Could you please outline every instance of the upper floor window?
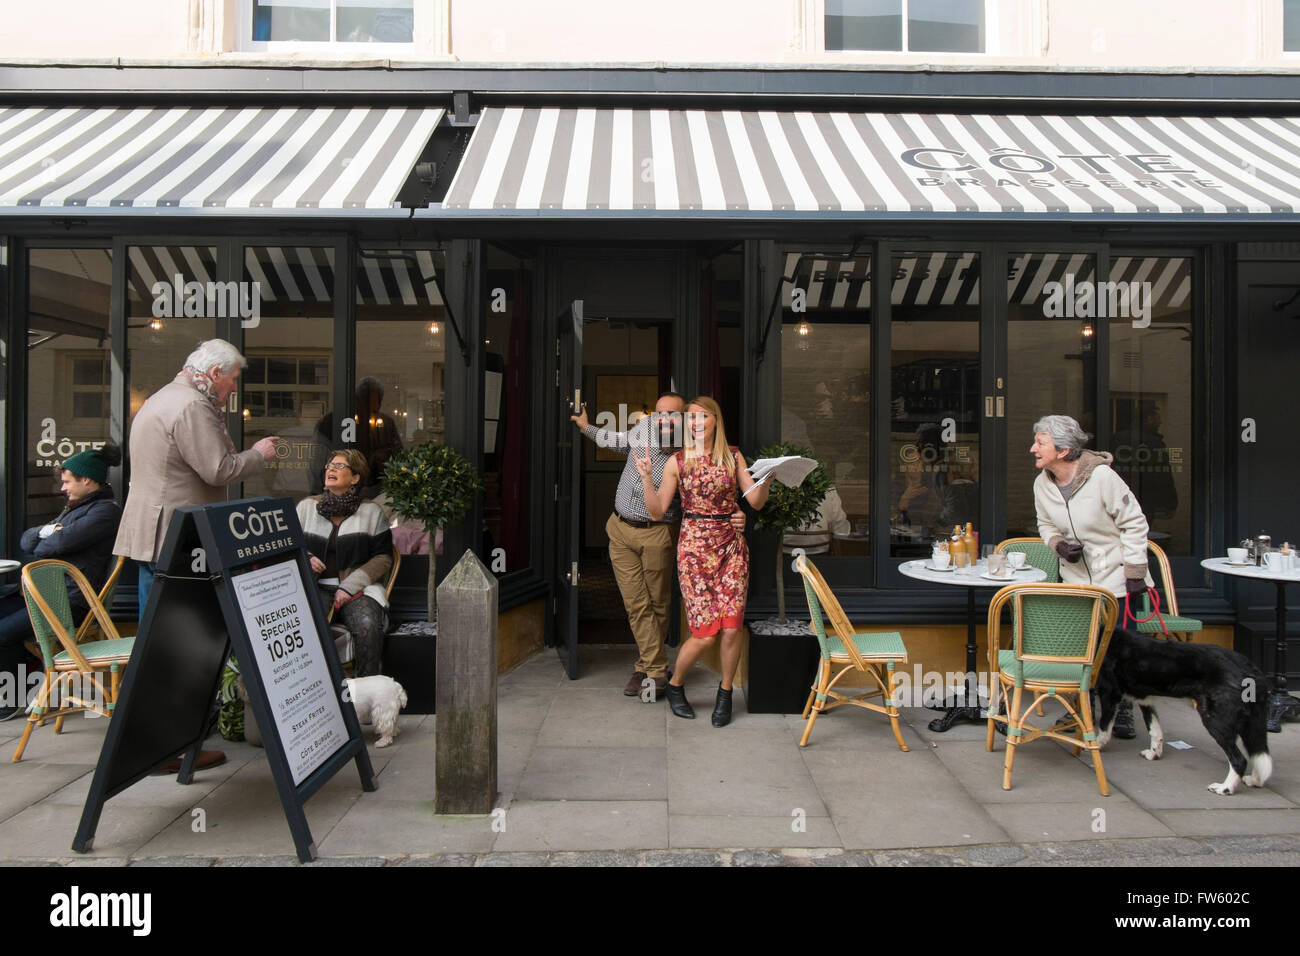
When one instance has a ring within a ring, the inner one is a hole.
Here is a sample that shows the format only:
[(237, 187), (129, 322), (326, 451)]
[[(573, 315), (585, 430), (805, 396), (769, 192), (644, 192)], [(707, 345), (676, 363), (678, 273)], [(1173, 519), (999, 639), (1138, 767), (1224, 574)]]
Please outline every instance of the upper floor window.
[(1300, 0), (1284, 0), (1283, 9), (1283, 52), (1300, 52)]
[(985, 49), (985, 20), (983, 0), (825, 0), (825, 50), (842, 50), (917, 52), (957, 52), (982, 53)]
[(283, 43), (302, 44), (346, 43), (351, 44), (411, 44), (414, 38), (414, 0), (247, 0), (246, 10), (252, 15), (245, 37), (254, 46)]

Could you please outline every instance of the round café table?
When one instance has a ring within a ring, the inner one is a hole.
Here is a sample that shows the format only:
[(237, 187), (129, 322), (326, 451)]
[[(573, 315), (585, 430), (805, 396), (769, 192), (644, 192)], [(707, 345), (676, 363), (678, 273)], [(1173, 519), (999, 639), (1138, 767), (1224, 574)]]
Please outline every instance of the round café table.
[(1046, 572), (1027, 564), (1006, 579), (994, 580), (983, 576), (987, 566), (984, 560), (979, 561), (973, 570), (938, 571), (932, 568), (928, 559), (919, 559), (902, 563), (899, 568), (902, 574), (914, 579), (936, 584), (965, 587), (967, 591), (966, 702), (975, 702), (950, 706), (942, 717), (932, 720), (928, 726), (933, 733), (947, 732), (955, 722), (961, 720), (980, 722), (986, 719), (981, 715), (978, 701), (975, 588), (999, 588), (1015, 583), (1038, 582), (1046, 580)]
[(1230, 564), (1226, 557), (1204, 559), (1201, 563), (1202, 567), (1212, 572), (1252, 579), (1273, 582), (1276, 587), (1276, 632), (1273, 686), (1269, 693), (1267, 726), (1269, 732), (1280, 733), (1282, 719), (1300, 716), (1300, 699), (1287, 694), (1286, 633), (1286, 607), (1285, 590), (1287, 583), (1300, 583), (1300, 568), (1282, 572), (1252, 564), (1241, 566)]

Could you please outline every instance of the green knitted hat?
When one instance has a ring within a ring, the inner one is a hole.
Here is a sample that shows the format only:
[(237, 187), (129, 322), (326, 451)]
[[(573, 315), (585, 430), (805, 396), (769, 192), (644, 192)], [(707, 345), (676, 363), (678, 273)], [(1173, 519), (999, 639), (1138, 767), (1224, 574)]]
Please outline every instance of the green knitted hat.
[(121, 449), (111, 442), (98, 449), (91, 449), (69, 457), (62, 462), (61, 468), (69, 471), (78, 476), (91, 479), (102, 484), (106, 482), (108, 468), (113, 467), (121, 462)]

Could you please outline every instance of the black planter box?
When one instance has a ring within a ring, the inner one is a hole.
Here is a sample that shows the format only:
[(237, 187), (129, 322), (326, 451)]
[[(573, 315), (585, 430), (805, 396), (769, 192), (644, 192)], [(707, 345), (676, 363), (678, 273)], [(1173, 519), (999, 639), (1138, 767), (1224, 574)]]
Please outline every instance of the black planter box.
[(749, 667), (746, 691), (747, 708), (749, 713), (801, 714), (806, 704), (820, 659), (819, 647), (815, 635), (773, 635), (756, 633), (751, 625), (749, 637)]
[[(403, 625), (385, 639), (382, 672), (399, 682), (407, 694), (408, 702), (402, 714), (436, 714), (436, 625), (416, 625)], [(433, 633), (418, 633), (417, 626), (420, 630), (435, 629)]]

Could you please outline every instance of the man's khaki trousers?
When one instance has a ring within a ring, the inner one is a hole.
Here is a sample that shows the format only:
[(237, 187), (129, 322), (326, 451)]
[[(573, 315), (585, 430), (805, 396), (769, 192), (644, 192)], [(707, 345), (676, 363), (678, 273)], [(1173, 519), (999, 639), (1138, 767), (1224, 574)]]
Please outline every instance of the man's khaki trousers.
[(653, 678), (666, 676), (668, 660), (665, 644), (668, 629), (672, 579), (675, 569), (675, 538), (673, 525), (659, 523), (642, 530), (626, 524), (612, 513), (606, 525), (611, 563), (639, 652), (634, 670)]

